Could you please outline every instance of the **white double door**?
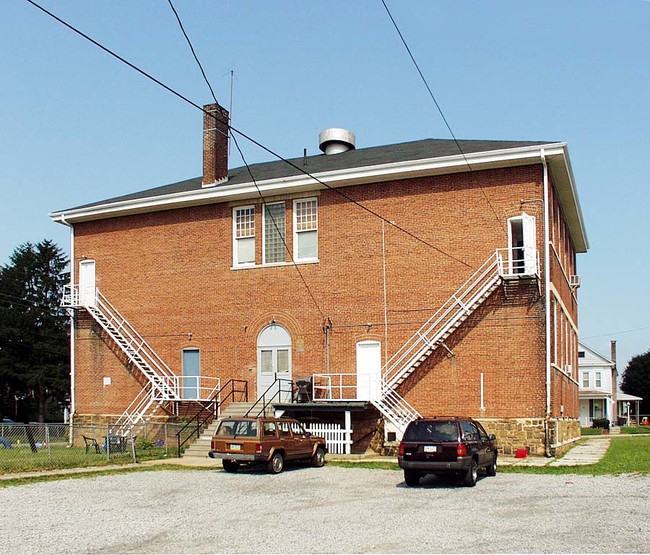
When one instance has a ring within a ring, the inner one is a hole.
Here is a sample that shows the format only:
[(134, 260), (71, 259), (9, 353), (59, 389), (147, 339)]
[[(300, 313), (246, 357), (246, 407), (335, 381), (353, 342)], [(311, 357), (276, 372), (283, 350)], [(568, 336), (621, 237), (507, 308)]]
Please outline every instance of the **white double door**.
[(259, 334), (257, 345), (258, 355), (257, 398), (265, 394), (267, 399), (275, 398), (283, 402), (291, 402), (291, 383), (292, 378), (291, 349), (291, 338), (287, 330), (277, 324), (270, 324)]

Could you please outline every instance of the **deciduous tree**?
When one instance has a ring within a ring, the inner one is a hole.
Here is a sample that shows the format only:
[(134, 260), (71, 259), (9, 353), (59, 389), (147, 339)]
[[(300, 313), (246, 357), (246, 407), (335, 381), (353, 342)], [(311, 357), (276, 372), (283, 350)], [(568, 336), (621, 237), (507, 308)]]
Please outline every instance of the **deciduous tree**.
[(645, 353), (634, 357), (629, 362), (625, 370), (621, 383), (621, 390), (625, 393), (644, 398), (640, 405), (640, 410), (641, 414), (650, 414), (650, 350)]

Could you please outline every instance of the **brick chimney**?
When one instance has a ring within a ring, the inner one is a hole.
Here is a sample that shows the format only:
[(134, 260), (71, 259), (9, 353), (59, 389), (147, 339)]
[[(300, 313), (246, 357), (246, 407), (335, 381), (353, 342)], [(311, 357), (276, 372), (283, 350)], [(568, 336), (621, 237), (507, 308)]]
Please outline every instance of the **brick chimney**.
[(203, 106), (205, 111), (203, 121), (203, 172), (202, 187), (210, 187), (225, 182), (228, 176), (228, 146), (229, 114), (226, 109), (217, 104)]

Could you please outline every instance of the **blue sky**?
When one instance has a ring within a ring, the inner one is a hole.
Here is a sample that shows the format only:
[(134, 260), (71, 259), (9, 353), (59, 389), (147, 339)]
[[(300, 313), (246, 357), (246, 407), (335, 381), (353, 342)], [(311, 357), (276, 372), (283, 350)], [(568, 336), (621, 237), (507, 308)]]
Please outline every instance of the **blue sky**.
[[(649, 242), (648, 191), (650, 187), (650, 2), (643, 0), (546, 0), (540, 1), (386, 0), (457, 138), (567, 141), (591, 248), (578, 258), (581, 339), (601, 353), (609, 354), (609, 339), (617, 339), (620, 369), (631, 356), (650, 350)], [(20, 243), (51, 238), (68, 251), (68, 231), (48, 219), (49, 212), (197, 176), (201, 173), (201, 113), (48, 18), (24, 0), (10, 0), (0, 5), (0, 264)], [(380, 0), (244, 1), (178, 1), (174, 2), (221, 104), (230, 105), (230, 71), (235, 71), (233, 125), (285, 157), (316, 154), (318, 131), (331, 126), (354, 130), (359, 148), (426, 138), (450, 138), (449, 133), (399, 40)], [(42, 0), (42, 5), (200, 105), (212, 100), (166, 0), (91, 2)], [(269, 160), (270, 155), (241, 140), (248, 163)], [(241, 166), (241, 160), (232, 155), (231, 166)]]

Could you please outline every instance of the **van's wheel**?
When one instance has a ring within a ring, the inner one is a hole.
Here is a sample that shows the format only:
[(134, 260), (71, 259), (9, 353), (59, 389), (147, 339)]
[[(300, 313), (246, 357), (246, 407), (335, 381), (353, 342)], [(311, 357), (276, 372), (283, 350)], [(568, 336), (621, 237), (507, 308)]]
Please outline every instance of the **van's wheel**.
[(312, 466), (316, 467), (320, 467), (324, 466), (325, 462), (325, 453), (323, 448), (322, 447), (318, 447), (315, 453), (312, 458)]
[(487, 476), (496, 476), (497, 470), (497, 459), (496, 454), (492, 463), (486, 467), (486, 472)]
[(284, 459), (282, 454), (278, 452), (275, 452), (272, 457), (267, 466), (269, 472), (273, 474), (278, 474), (283, 471), (284, 463)]
[(222, 463), (223, 467), (226, 472), (231, 472), (229, 473), (236, 472), (239, 468), (239, 463), (235, 461), (229, 460), (223, 460)]
[(406, 484), (410, 487), (414, 487), (419, 485), (420, 478), (420, 474), (414, 471), (404, 469), (404, 479)]
[(464, 486), (471, 487), (475, 486), (478, 478), (478, 466), (475, 460), (472, 460), (464, 478)]

